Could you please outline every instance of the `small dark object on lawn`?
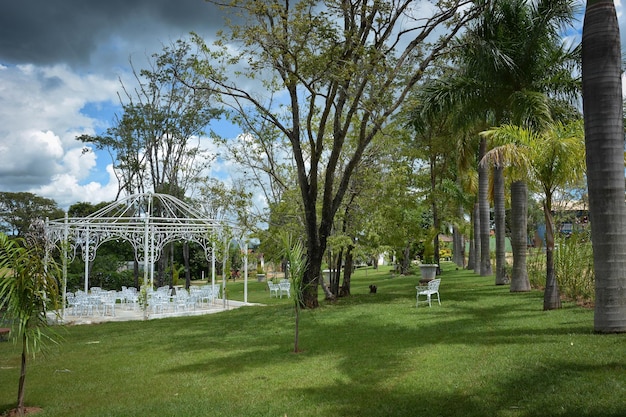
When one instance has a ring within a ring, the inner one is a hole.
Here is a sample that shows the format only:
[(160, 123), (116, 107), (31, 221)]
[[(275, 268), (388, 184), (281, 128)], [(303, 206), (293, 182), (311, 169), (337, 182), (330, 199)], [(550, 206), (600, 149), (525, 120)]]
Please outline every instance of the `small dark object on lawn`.
[(369, 286), (370, 292), (371, 293), (375, 293), (373, 294), (377, 293), (377, 286), (372, 284), (372, 285)]
[(0, 328), (0, 341), (7, 341), (10, 333), (10, 328)]

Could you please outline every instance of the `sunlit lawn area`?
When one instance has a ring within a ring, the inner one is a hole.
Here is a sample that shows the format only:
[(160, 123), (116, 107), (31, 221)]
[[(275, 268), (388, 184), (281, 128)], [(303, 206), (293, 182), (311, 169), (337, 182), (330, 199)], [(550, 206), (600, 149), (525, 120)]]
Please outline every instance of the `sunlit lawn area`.
[[(29, 363), (26, 385), (26, 404), (44, 408), (43, 416), (443, 416), (626, 416), (626, 335), (593, 335), (593, 312), (565, 302), (563, 310), (542, 312), (542, 293), (510, 294), (507, 287), (494, 287), (494, 277), (481, 278), (467, 271), (455, 271), (450, 263), (442, 276), (441, 293), (442, 305), (415, 307), (415, 287), (418, 277), (393, 277), (386, 266), (379, 271), (359, 270), (353, 281), (353, 297), (302, 314), (300, 346), (305, 352), (293, 354), (293, 301), (270, 299), (263, 283), (250, 282), (248, 301), (268, 303), (212, 315), (69, 327), (61, 331), (65, 340), (45, 357), (39, 356)], [(19, 350), (10, 343), (0, 343), (0, 412), (14, 406), (17, 394)], [(242, 282), (229, 283), (229, 297), (242, 300)], [(369, 294), (369, 284), (377, 284), (378, 294)]]

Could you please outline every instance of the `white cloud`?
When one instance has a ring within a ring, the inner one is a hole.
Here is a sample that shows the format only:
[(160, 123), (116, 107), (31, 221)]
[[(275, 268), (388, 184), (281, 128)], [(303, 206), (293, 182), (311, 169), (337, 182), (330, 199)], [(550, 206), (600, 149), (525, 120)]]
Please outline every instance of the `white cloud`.
[(58, 161), (63, 155), (63, 150), (60, 138), (51, 131), (22, 130), (14, 132), (12, 136), (0, 139), (0, 175), (4, 178), (12, 178), (12, 182), (21, 177), (30, 181), (34, 178), (43, 178), (57, 173), (59, 168)]
[[(41, 67), (31, 65), (7, 66), (0, 68), (0, 106), (3, 110), (0, 114), (0, 191), (30, 191), (55, 200), (64, 207), (77, 201), (86, 201), (86, 196), (93, 193), (95, 187), (93, 183), (82, 184), (96, 166), (95, 156), (91, 154), (82, 155), (83, 144), (76, 140), (77, 136), (84, 133), (93, 135), (103, 122), (83, 114), (81, 110), (90, 102), (114, 102), (119, 85), (117, 80), (105, 79), (92, 74), (82, 76), (72, 71), (65, 66)], [(67, 200), (70, 195), (75, 195), (76, 201)], [(108, 190), (112, 185), (100, 186)]]
[(113, 172), (112, 166), (109, 165), (106, 170), (109, 175), (109, 180), (107, 184), (103, 185), (94, 181), (84, 184), (80, 184), (77, 178), (69, 173), (63, 173), (52, 177), (50, 182), (32, 190), (36, 194), (50, 198), (54, 198), (60, 207), (66, 209), (73, 204), (79, 202), (88, 202), (95, 204), (104, 201), (110, 201), (114, 200), (117, 192), (117, 181)]

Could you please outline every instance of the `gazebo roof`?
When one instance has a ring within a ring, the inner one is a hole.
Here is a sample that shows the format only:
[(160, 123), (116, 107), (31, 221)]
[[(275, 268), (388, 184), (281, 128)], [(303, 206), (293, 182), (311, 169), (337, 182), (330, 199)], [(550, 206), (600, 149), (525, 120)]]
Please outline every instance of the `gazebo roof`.
[[(77, 218), (72, 218), (73, 223), (82, 224), (145, 224), (145, 219), (150, 218), (152, 222), (160, 222), (168, 224), (202, 224), (209, 227), (218, 226), (219, 222), (206, 218), (202, 213), (176, 198), (170, 195), (154, 193), (143, 193), (131, 195), (108, 205), (88, 216)], [(53, 222), (64, 222), (64, 218)]]
[(200, 244), (208, 255), (213, 240), (226, 229), (238, 229), (235, 226), (206, 217), (199, 211), (170, 195), (154, 193), (143, 193), (129, 196), (108, 205), (88, 216), (49, 220), (46, 226), (47, 233), (51, 242), (67, 241), (74, 250), (80, 246), (83, 250), (83, 259), (88, 252), (90, 260), (95, 257), (95, 250), (106, 241), (122, 239), (132, 243), (139, 261), (139, 254), (149, 252), (152, 259), (158, 259), (160, 251), (166, 243), (179, 240), (194, 241)]

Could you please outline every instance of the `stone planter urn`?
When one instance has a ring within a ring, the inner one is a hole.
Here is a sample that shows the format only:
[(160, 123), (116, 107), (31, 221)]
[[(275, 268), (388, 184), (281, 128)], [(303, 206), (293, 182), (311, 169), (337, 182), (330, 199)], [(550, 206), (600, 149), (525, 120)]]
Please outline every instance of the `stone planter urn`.
[(265, 282), (266, 278), (266, 275), (264, 274), (259, 274), (257, 273), (256, 275), (258, 282)]
[(422, 277), (419, 282), (422, 283), (426, 283), (434, 279), (435, 279), (438, 266), (437, 264), (420, 264), (419, 266), (421, 271), (421, 275)]

